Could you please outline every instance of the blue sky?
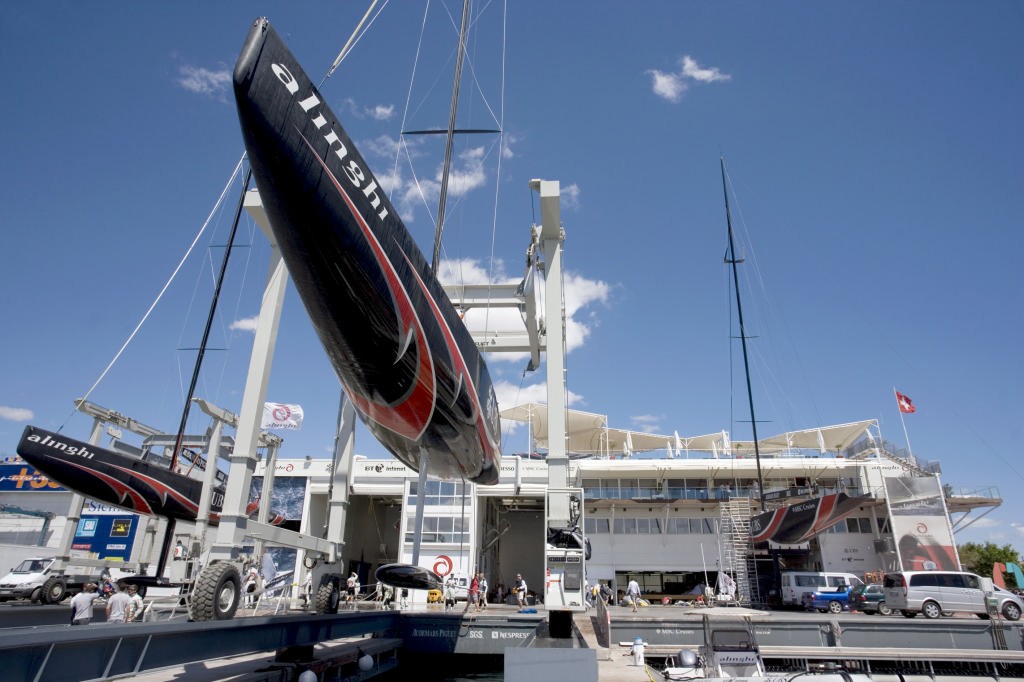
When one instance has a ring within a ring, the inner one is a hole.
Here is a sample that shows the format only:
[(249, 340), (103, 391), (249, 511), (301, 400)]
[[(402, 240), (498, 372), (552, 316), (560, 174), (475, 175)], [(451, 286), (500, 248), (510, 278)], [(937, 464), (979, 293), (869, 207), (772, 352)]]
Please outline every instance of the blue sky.
[[(459, 125), (502, 128), (505, 134), (460, 138), (443, 248), (453, 272), (465, 279), (520, 276), (529, 225), (539, 217), (529, 178), (561, 181), (572, 316), (567, 378), (574, 408), (609, 415), (610, 426), (694, 436), (729, 429), (737, 440), (750, 438), (739, 348), (733, 340), (719, 156), (727, 158), (740, 248), (760, 435), (875, 418), (887, 440), (906, 445), (892, 388), (911, 396), (919, 410), (905, 419), (911, 447), (920, 458), (941, 461), (945, 481), (960, 489), (997, 488), (1005, 504), (956, 539), (1023, 546), (1022, 381), (1022, 230), (1024, 10), (1018, 2), (907, 2), (896, 3), (608, 2), (515, 2), (502, 20), (500, 3), (487, 7), (471, 45), (473, 82), (463, 86)], [(0, 283), (8, 293), (0, 346), (0, 453), (11, 454), (27, 422), (86, 438), (92, 420), (72, 413), (72, 400), (88, 392), (160, 292), (227, 185), (227, 197), (163, 299), (89, 399), (167, 431), (176, 430), (211, 291), (239, 187), (227, 182), (243, 150), (228, 77), (252, 19), (267, 14), (314, 80), (325, 74), (369, 3), (37, 3), (0, 6), (0, 54), (7, 65), (0, 145)], [(408, 140), (411, 162), (394, 154), (400, 130), (446, 125), (451, 87), (453, 26), (462, 4), (433, 2), (411, 87), (423, 15), (422, 3), (392, 1), (321, 90), (392, 195), (425, 252), (431, 250), (438, 150), (434, 141)], [(303, 404), (305, 428), (285, 433), (283, 456), (328, 456), (336, 416), (338, 385), (293, 290), (286, 298), (268, 400)], [(264, 239), (246, 222), (230, 269), (198, 395), (237, 412), (253, 337), (244, 322), (256, 315), (267, 262)], [(503, 408), (541, 396), (542, 372), (523, 377), (523, 360), (495, 357), (489, 362)], [(356, 451), (380, 457), (384, 450), (362, 431)], [(522, 429), (506, 434), (506, 452), (525, 449)], [(428, 198), (417, 203), (413, 180)]]

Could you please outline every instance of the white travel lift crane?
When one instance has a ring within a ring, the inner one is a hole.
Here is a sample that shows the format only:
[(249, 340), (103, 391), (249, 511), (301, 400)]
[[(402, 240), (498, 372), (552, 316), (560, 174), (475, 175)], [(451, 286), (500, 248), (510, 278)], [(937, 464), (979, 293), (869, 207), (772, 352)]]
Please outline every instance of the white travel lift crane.
[[(228, 459), (230, 463), (222, 511), (206, 563), (195, 580), (189, 601), (190, 617), (195, 620), (231, 619), (240, 601), (243, 568), (253, 559), (241, 550), (250, 542), (303, 549), (307, 562), (313, 561), (314, 608), (319, 614), (337, 611), (344, 579), (341, 561), (354, 443), (355, 410), (342, 392), (326, 522), (318, 538), (267, 524), (276, 447), (270, 447), (258, 521), (253, 521), (244, 513), (256, 460), (254, 455), (260, 434), (259, 426), (288, 273), (276, 246), (257, 190), (247, 192), (245, 207), (271, 241), (271, 266), (258, 321), (247, 381), (238, 418), (201, 402), (202, 409), (215, 418), (218, 430), (223, 423), (236, 427), (236, 441)], [(540, 194), (542, 224), (532, 227), (526, 278), (518, 285), (462, 285), (445, 287), (454, 305), (461, 308), (511, 306), (521, 309), (527, 330), (521, 335), (474, 334), (474, 341), (485, 351), (530, 352), (530, 370), (539, 367), (541, 349), (547, 352), (547, 384), (549, 400), (549, 483), (546, 501), (545, 600), (552, 636), (569, 636), (573, 612), (585, 610), (585, 578), (586, 544), (582, 534), (583, 490), (568, 487), (568, 459), (565, 448), (566, 394), (564, 376), (565, 325), (561, 265), (564, 236), (560, 220), (560, 194), (558, 181), (532, 180), (530, 186)], [(195, 540), (201, 541), (212, 482), (212, 473), (201, 501)], [(535, 289), (535, 272), (544, 272), (544, 312), (539, 315)]]
[[(454, 305), (464, 310), (476, 307), (515, 307), (521, 311), (526, 335), (489, 332), (474, 333), (474, 339), (482, 351), (528, 352), (530, 356), (529, 371), (539, 368), (541, 350), (546, 353), (546, 383), (548, 399), (548, 483), (545, 504), (545, 567), (544, 606), (549, 616), (549, 631), (552, 637), (566, 638), (571, 635), (573, 612), (585, 612), (586, 566), (589, 545), (583, 534), (583, 489), (569, 487), (569, 460), (566, 449), (565, 325), (562, 260), (565, 235), (560, 218), (560, 187), (558, 181), (533, 179), (529, 186), (540, 195), (541, 224), (531, 227), (531, 243), (527, 253), (526, 275), (520, 284), (449, 285), (444, 287)], [(543, 302), (539, 305), (536, 295), (539, 291), (537, 281), (542, 273)]]

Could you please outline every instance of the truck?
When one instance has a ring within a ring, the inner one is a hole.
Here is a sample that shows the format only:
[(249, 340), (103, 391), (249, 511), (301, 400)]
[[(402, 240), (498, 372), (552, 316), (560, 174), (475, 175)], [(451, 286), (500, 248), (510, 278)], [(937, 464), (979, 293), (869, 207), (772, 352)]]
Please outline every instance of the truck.
[(0, 579), (0, 602), (17, 599), (27, 599), (34, 603), (57, 604), (69, 597), (84, 590), (84, 586), (90, 582), (98, 582), (98, 577), (89, 575), (61, 574), (52, 571), (57, 558), (51, 557), (27, 557)]
[(849, 596), (854, 586), (848, 585), (841, 585), (831, 588), (827, 588), (806, 593), (802, 595), (802, 604), (805, 609), (813, 609), (823, 613), (830, 612), (836, 614), (849, 609)]

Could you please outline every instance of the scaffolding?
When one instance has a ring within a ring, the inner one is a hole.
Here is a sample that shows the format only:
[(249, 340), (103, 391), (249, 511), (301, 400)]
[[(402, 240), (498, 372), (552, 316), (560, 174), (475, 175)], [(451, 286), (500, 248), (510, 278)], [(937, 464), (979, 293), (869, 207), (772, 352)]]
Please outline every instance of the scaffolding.
[(749, 606), (761, 603), (758, 584), (755, 559), (750, 538), (750, 522), (754, 509), (754, 500), (747, 497), (734, 497), (720, 505), (720, 543), (721, 569), (735, 580), (735, 602), (743, 606)]

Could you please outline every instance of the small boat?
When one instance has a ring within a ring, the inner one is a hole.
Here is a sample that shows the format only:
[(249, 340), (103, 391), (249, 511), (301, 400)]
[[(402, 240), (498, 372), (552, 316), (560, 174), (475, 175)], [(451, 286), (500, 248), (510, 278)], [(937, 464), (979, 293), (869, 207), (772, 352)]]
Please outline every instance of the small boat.
[[(756, 638), (754, 628), (751, 624), (726, 626), (713, 624), (708, 616), (704, 616), (705, 644), (697, 649), (681, 649), (676, 655), (668, 657), (667, 665), (660, 671), (663, 679), (672, 681), (701, 680), (720, 682), (770, 679), (778, 682), (800, 678), (815, 682), (870, 682), (871, 676), (858, 673), (851, 673), (839, 666), (831, 664), (812, 665), (789, 673), (771, 672), (766, 670)], [(644, 644), (638, 637), (633, 649), (639, 648), (641, 658)]]
[(478, 484), (496, 484), (500, 473), (500, 420), (490, 376), (478, 348), (384, 190), (330, 108), (267, 19), (259, 18), (253, 23), (234, 70), (234, 90), (247, 156), (281, 254), (322, 344), (350, 400), (373, 435), (402, 463), (440, 478), (464, 478)]
[[(188, 521), (196, 521), (206, 464), (202, 458), (185, 449), (181, 463), (184, 473), (172, 471), (162, 457), (147, 462), (153, 455), (144, 451), (139, 457), (93, 445), (33, 426), (27, 426), (17, 447), (18, 455), (53, 481), (88, 498), (138, 513)], [(218, 480), (211, 495), (211, 523), (217, 525), (224, 498), (224, 473), (217, 471)], [(278, 526), (286, 521), (280, 513), (271, 512), (271, 522)], [(258, 500), (248, 503), (246, 514), (252, 516), (258, 509)]]

